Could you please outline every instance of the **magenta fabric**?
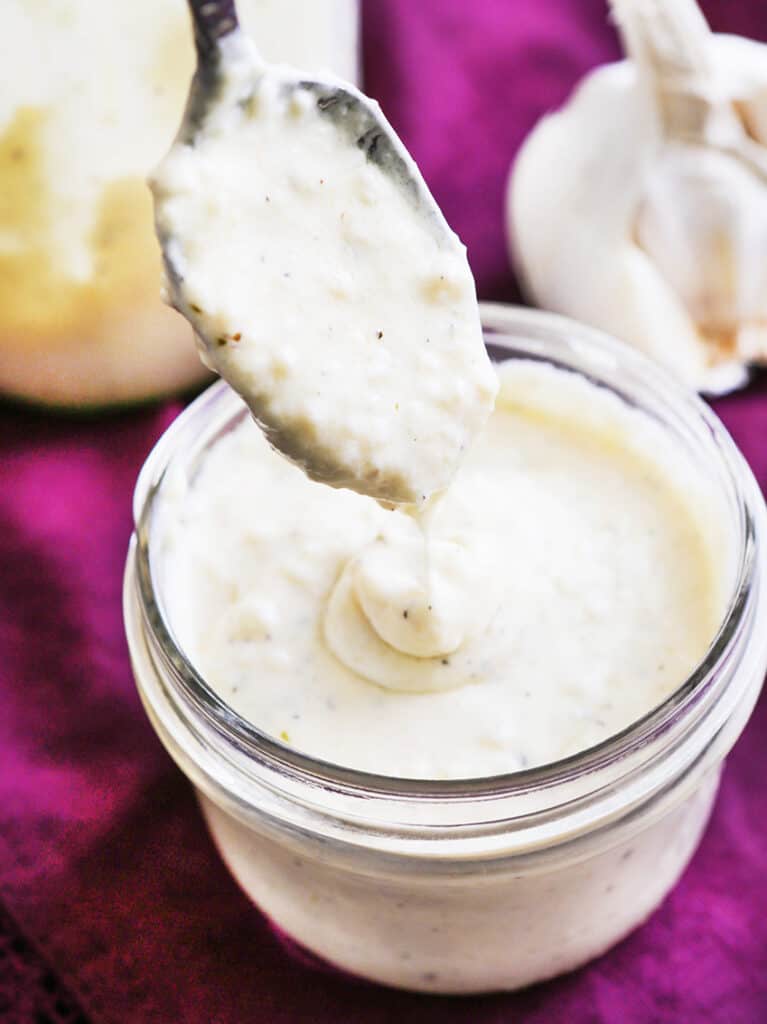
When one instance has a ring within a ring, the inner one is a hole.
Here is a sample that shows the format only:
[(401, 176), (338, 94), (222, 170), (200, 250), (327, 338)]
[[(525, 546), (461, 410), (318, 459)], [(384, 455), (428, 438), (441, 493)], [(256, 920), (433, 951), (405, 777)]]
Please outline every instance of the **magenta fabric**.
[[(204, 829), (188, 784), (164, 752), (142, 712), (129, 669), (120, 608), (121, 574), (130, 531), (130, 493), (143, 458), (182, 405), (171, 403), (82, 419), (0, 406), (0, 1020), (11, 1022), (226, 1024), (302, 1022), (494, 1024), (644, 1024), (648, 1022), (754, 1024), (767, 1020), (767, 700), (763, 698), (727, 765), (719, 802), (699, 852), (677, 888), (647, 925), (594, 964), (559, 980), (516, 994), (454, 1000), (395, 992), (322, 970), (290, 951), (237, 889), (222, 865)], [(505, 253), (501, 199), (508, 166), (522, 138), (542, 112), (561, 102), (584, 69), (614, 56), (618, 47), (602, 0), (370, 0), (365, 5), (365, 80), (409, 145), (452, 225), (466, 241), (482, 297), (511, 299), (517, 296)], [(767, 386), (757, 383), (748, 392), (718, 403), (718, 409), (763, 485), (767, 487)], [(767, 38), (767, 6), (747, 0), (712, 0), (704, 5), (715, 27)]]

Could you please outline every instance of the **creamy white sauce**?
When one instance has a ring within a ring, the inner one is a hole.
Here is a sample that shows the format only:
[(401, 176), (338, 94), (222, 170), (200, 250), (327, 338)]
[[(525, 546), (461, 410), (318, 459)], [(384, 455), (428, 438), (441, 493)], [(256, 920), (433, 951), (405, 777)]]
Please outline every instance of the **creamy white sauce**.
[[(496, 382), (483, 346), (474, 283), (461, 242), (450, 231), (430, 196), (417, 202), (324, 113), (298, 72), (261, 63), (247, 39), (237, 32), (224, 40), (220, 89), (191, 135), (185, 130), (153, 178), (157, 226), (171, 270), (169, 283), (173, 300), (204, 340), (205, 358), (243, 396), (275, 446), (305, 468), (310, 477), (394, 502), (417, 504), (447, 486), (466, 449), (491, 412)], [(421, 177), (402, 149), (410, 173)]]
[(449, 876), (429, 861), (391, 869), (391, 859), (361, 857), (352, 864), (334, 862), (332, 847), (272, 840), (264, 829), (250, 828), (201, 793), (201, 803), (216, 844), (241, 887), (267, 915), (294, 938), (335, 965), (380, 983), (433, 993), (478, 993), (520, 988), (572, 969), (601, 954), (648, 917), (676, 882), (699, 841), (711, 809), (719, 774), (715, 768), (659, 819), (644, 812), (632, 828), (623, 821), (609, 828), (609, 838), (562, 852), (554, 864), (546, 856), (508, 859), (503, 866), (480, 863), (469, 873), (445, 858), (455, 871)]
[(501, 389), (495, 412), (431, 516), (426, 554), (414, 520), (360, 495), (317, 485), (271, 450), (249, 417), (215, 443), (192, 480), (177, 475), (167, 480), (155, 548), (168, 617), (181, 646), (214, 690), (247, 720), (299, 750), (334, 762), (388, 775), (435, 778), (491, 775), (547, 762), (584, 749), (631, 723), (669, 694), (703, 656), (721, 618), (723, 582), (714, 562), (717, 537), (691, 468), (647, 417), (576, 375), (533, 363), (508, 363), (500, 369)]

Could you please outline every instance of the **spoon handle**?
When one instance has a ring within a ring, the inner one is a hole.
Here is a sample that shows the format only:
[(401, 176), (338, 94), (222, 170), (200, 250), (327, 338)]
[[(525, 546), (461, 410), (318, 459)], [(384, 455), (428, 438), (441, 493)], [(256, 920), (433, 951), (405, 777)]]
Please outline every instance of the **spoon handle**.
[(220, 39), (236, 30), (239, 24), (234, 0), (188, 0), (189, 7), (193, 23), (198, 63), (203, 64), (210, 61), (217, 49)]

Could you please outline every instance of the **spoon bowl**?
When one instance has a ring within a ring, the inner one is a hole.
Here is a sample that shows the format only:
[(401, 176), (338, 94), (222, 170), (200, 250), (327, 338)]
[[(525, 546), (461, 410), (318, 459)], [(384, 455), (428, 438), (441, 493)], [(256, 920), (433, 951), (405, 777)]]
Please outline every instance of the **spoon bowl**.
[(264, 62), (240, 29), (232, 0), (190, 0), (198, 60), (185, 117), (175, 146), (153, 179), (157, 230), (163, 251), (170, 302), (193, 324), (204, 360), (241, 394), (272, 445), (319, 482), (355, 490), (389, 504), (419, 505), (448, 485), (465, 450), (491, 411), (497, 384), (483, 346), (474, 285), (462, 245), (447, 224), (417, 168), (376, 103), (346, 82)]

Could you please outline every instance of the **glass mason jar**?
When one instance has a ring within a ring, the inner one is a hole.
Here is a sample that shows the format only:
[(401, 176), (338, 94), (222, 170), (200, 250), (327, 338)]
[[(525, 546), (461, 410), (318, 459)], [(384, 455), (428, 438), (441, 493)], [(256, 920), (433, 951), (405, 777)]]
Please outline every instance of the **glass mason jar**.
[(191, 474), (223, 433), (246, 413), (240, 400), (221, 382), (205, 393), (169, 429), (146, 461), (135, 495), (136, 531), (130, 546), (124, 590), (126, 627), (135, 675), (146, 710), (162, 742), (195, 787), (215, 843), (244, 892), (289, 935), (331, 963), (367, 978), (399, 987), (442, 993), (477, 992), (520, 987), (573, 968), (601, 953), (645, 919), (674, 885), (697, 846), (712, 807), (724, 758), (745, 725), (761, 687), (767, 663), (767, 516), (763, 498), (744, 460), (712, 411), (642, 356), (604, 335), (549, 314), (492, 306), (482, 308), (487, 345), (494, 359), (539, 359), (584, 375), (648, 415), (721, 501), (728, 540), (728, 602), (722, 625), (701, 664), (665, 701), (622, 732), (566, 760), (502, 776), (451, 781), (404, 780), (371, 775), (303, 756), (242, 719), (212, 691), (179, 649), (169, 628), (152, 543), (154, 513), (162, 506), (164, 474)]
[[(4, 79), (0, 105), (0, 390), (25, 398), (66, 405), (91, 405), (133, 400), (182, 388), (205, 377), (186, 320), (161, 302), (161, 259), (154, 233), (151, 196), (144, 180), (169, 148), (179, 126), (194, 65), (192, 34), (186, 0), (131, 0), (130, 4), (95, 0), (51, 0), (45, 3), (4, 0), (2, 7)], [(328, 67), (344, 77), (355, 79), (358, 73), (357, 0), (237, 0), (243, 24), (266, 58), (313, 69)]]

